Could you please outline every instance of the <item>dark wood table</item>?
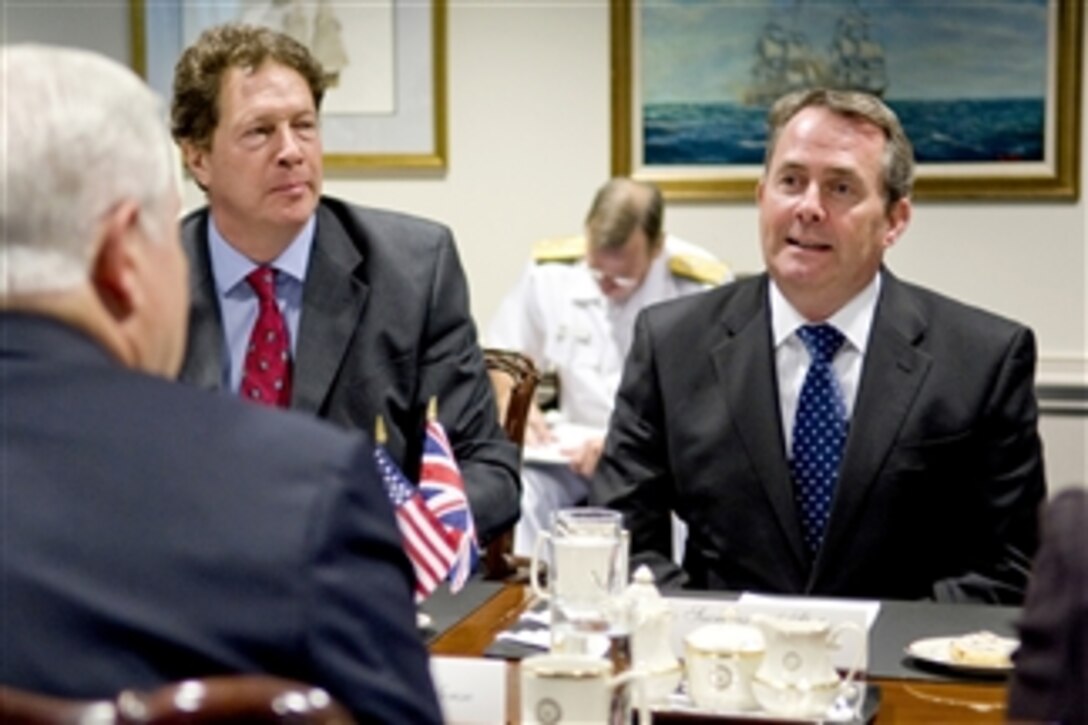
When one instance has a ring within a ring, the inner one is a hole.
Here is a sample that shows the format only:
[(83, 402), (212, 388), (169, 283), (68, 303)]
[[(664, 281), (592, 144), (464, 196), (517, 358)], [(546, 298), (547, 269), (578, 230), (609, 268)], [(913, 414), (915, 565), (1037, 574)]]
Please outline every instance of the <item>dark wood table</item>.
[[(881, 616), (894, 616), (898, 624), (906, 622), (890, 634), (887, 627), (881, 630), (879, 618), (872, 634), (873, 655), (869, 680), (880, 686), (881, 701), (875, 721), (878, 725), (932, 723), (1005, 723), (1006, 683), (1002, 680), (968, 680), (911, 670), (897, 665), (902, 650), (896, 638), (913, 637), (911, 627), (924, 619), (932, 632), (933, 621), (942, 622), (953, 631), (963, 631), (964, 621), (981, 612), (993, 620), (985, 625), (1009, 621), (1014, 610), (1003, 608), (972, 609), (969, 605), (957, 605), (927, 610), (925, 604), (884, 603)], [(434, 637), (429, 644), (430, 652), (435, 655), (482, 657), (499, 633), (509, 628), (530, 603), (530, 596), (526, 587), (519, 585), (493, 586), (481, 603)], [(877, 652), (877, 647), (896, 648), (894, 652)], [(934, 616), (926, 619), (927, 611)], [(998, 631), (1007, 627), (994, 626)]]

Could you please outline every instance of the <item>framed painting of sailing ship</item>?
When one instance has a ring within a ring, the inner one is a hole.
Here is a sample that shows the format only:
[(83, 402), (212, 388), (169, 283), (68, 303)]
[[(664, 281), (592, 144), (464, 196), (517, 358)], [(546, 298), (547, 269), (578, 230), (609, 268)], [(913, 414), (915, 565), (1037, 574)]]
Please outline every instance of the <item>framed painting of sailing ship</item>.
[(671, 199), (752, 199), (765, 148), (765, 115), (771, 102), (786, 91), (813, 86), (856, 88), (878, 94), (896, 111), (915, 146), (918, 165), (916, 198), (1007, 198), (1074, 199), (1078, 196), (1080, 112), (1078, 95), (1084, 6), (1080, 0), (953, 0), (937, 4), (929, 0), (746, 0), (742, 2), (692, 2), (688, 0), (611, 0), (612, 108), (612, 171), (656, 182)]
[(328, 85), (321, 108), (325, 168), (329, 170), (445, 169), (447, 162), (445, 51), (446, 0), (369, 0), (365, 3), (349, 3), (330, 0), (142, 0), (129, 0), (133, 35), (133, 65), (165, 99), (170, 96), (174, 65), (183, 50), (205, 29), (218, 23), (239, 21), (268, 26), (286, 32), (305, 44), (323, 65)]

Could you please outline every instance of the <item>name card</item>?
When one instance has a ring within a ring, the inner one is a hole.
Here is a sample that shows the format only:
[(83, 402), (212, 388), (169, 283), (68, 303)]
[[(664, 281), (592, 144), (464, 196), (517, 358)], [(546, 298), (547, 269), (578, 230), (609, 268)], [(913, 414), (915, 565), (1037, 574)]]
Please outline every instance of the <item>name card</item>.
[(507, 722), (507, 712), (508, 666), (505, 660), (435, 656), (430, 658), (430, 668), (442, 710), (444, 722), (448, 725), (486, 724)]
[(692, 631), (703, 625), (723, 621), (730, 612), (737, 613), (736, 601), (701, 598), (680, 598), (666, 597), (665, 600), (672, 612), (673, 619), (670, 642), (674, 655), (684, 658), (684, 638)]
[(867, 669), (869, 656), (868, 633), (879, 612), (880, 604), (876, 601), (841, 600), (744, 594), (737, 600), (720, 600), (696, 598), (665, 598), (673, 613), (673, 622), (671, 643), (675, 654), (683, 658), (683, 641), (687, 634), (702, 625), (721, 622), (731, 614), (744, 623), (757, 613), (776, 616), (827, 620), (833, 624), (851, 622), (861, 627), (861, 634), (851, 631), (842, 633), (836, 641), (838, 645), (831, 651), (831, 661), (836, 668), (847, 670), (857, 665), (861, 672)]

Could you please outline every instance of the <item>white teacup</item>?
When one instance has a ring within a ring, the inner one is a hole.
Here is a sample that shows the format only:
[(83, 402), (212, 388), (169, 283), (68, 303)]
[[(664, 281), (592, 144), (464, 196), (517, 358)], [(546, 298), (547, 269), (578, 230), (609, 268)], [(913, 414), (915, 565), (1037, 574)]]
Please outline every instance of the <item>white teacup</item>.
[(738, 711), (755, 709), (757, 705), (752, 689), (753, 679), (764, 654), (765, 646), (761, 632), (756, 627), (739, 623), (722, 622), (704, 625), (688, 634), (684, 641), (688, 694), (699, 708), (715, 711)]
[(642, 675), (631, 670), (614, 676), (611, 661), (586, 655), (548, 653), (526, 657), (520, 663), (521, 709), (521, 722), (526, 725), (547, 725), (599, 723), (630, 723), (630, 715), (625, 686), (629, 683), (634, 683), (638, 692), (639, 722), (650, 722), (642, 685)]

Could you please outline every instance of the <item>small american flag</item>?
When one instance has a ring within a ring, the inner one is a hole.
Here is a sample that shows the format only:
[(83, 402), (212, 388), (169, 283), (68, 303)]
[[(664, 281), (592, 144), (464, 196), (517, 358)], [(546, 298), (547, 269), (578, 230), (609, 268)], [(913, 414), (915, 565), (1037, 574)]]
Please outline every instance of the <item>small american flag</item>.
[(374, 449), (375, 460), (386, 491), (395, 509), (397, 523), (403, 538), (406, 552), (414, 567), (416, 578), (416, 602), (422, 601), (433, 592), (442, 581), (446, 579), (458, 555), (459, 537), (454, 537), (442, 522), (438, 520), (424, 501), (418, 489), (407, 479), (382, 445), (376, 445)]
[(427, 507), (442, 524), (456, 543), (456, 554), (449, 577), (451, 592), (456, 593), (461, 589), (476, 564), (479, 554), (473, 518), (468, 503), (461, 474), (444, 428), (436, 418), (431, 418), (426, 425), (419, 491)]

